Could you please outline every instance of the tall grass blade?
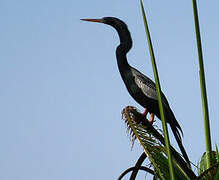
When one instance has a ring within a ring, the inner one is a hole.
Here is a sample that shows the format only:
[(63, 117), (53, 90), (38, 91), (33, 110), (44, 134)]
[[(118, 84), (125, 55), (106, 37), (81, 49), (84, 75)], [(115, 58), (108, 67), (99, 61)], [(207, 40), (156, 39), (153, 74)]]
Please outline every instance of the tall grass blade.
[(145, 29), (147, 37), (149, 48), (151, 58), (153, 69), (156, 85), (158, 99), (160, 112), (161, 116), (162, 124), (165, 138), (165, 142), (168, 158), (168, 162), (170, 174), (171, 180), (174, 180), (174, 172), (172, 159), (170, 147), (169, 135), (168, 134), (167, 124), (165, 118), (162, 101), (161, 96), (161, 90), (160, 85), (157, 68), (156, 65), (154, 54), (153, 50), (152, 43), (148, 26), (145, 12), (142, 0), (140, 0), (142, 13), (144, 21)]
[(199, 61), (199, 65), (200, 71), (199, 69), (200, 79), (200, 83), (202, 102), (203, 112), (204, 120), (205, 138), (206, 149), (207, 167), (208, 168), (210, 168), (211, 164), (211, 153), (212, 149), (211, 142), (210, 127), (209, 116), (208, 105), (206, 88), (205, 77), (203, 59), (202, 48), (200, 32), (199, 22), (197, 6), (196, 0), (193, 0), (193, 9), (195, 26), (196, 36), (198, 53)]

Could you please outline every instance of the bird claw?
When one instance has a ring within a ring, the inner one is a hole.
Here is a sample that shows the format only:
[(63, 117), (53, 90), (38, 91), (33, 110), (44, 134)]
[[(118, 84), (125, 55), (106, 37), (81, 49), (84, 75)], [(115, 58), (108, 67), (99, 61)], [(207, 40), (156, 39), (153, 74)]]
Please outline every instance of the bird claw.
[(146, 117), (148, 113), (148, 111), (146, 108), (145, 111), (142, 113), (138, 112), (138, 110), (133, 106), (127, 106), (125, 109), (129, 111), (132, 115), (133, 116), (133, 120), (138, 124), (142, 123), (143, 124), (147, 123), (145, 122), (148, 121), (150, 125), (152, 125), (154, 121), (154, 114), (152, 113), (150, 113), (150, 117), (149, 121)]
[(147, 113), (143, 112), (145, 113), (142, 113), (138, 112), (136, 108), (132, 106), (127, 106), (126, 108), (131, 114), (132, 112), (133, 120), (138, 124), (143, 123), (148, 119), (146, 117)]

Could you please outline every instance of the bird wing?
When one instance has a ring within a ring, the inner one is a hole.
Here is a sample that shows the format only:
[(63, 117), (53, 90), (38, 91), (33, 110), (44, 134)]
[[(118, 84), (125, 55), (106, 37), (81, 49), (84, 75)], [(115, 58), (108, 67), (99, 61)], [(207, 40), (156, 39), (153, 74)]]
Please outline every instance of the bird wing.
[[(133, 71), (135, 71), (134, 75), (134, 79), (137, 85), (147, 97), (155, 100), (158, 100), (157, 95), (156, 88), (156, 84), (148, 77), (143, 74), (137, 70), (133, 68)], [(164, 94), (161, 91), (162, 100), (163, 104), (167, 107), (169, 107), (169, 104)]]

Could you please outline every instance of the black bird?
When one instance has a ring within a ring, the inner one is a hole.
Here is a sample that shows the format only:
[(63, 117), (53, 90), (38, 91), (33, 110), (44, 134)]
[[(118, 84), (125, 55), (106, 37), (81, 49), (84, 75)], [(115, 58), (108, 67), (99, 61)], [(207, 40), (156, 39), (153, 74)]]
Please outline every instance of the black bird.
[[(129, 31), (127, 26), (124, 22), (117, 18), (113, 17), (105, 17), (101, 19), (81, 19), (81, 20), (94, 22), (103, 23), (111, 26), (117, 30), (120, 39), (120, 43), (116, 50), (116, 54), (119, 71), (129, 93), (139, 104), (145, 108), (145, 112), (142, 114), (147, 115), (148, 111), (150, 114), (150, 120), (152, 124), (155, 114), (161, 120), (160, 114), (157, 95), (155, 83), (149, 78), (134, 68), (129, 65), (127, 59), (126, 55), (132, 46), (132, 39)], [(188, 157), (182, 144), (180, 132), (182, 133), (182, 130), (174, 115), (164, 94), (162, 92), (162, 100), (164, 108), (165, 117), (171, 128), (178, 144), (183, 155), (189, 166), (190, 162)]]

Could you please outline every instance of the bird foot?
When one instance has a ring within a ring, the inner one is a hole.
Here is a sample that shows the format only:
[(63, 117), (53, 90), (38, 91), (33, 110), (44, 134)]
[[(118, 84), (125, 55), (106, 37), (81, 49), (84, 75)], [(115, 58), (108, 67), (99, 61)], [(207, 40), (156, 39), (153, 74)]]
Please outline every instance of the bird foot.
[(150, 116), (149, 123), (152, 125), (154, 121), (154, 114), (152, 113), (150, 113)]
[(143, 123), (148, 119), (146, 117), (147, 113), (148, 112), (144, 113), (146, 112), (142, 113), (138, 112), (136, 108), (132, 106), (127, 106), (127, 109), (131, 112), (133, 116), (133, 120), (138, 124)]
[(136, 123), (138, 124), (140, 123), (145, 124), (146, 120), (147, 121), (152, 125), (154, 121), (154, 114), (152, 113), (150, 113), (150, 119), (148, 120), (146, 116), (147, 116), (148, 112), (148, 111), (146, 108), (145, 111), (142, 113), (138, 112), (136, 108), (132, 106), (127, 106), (127, 109), (133, 114), (133, 118)]

